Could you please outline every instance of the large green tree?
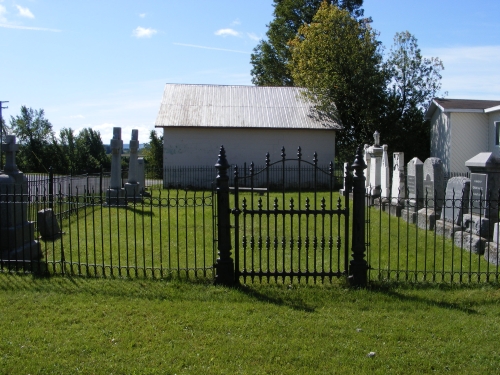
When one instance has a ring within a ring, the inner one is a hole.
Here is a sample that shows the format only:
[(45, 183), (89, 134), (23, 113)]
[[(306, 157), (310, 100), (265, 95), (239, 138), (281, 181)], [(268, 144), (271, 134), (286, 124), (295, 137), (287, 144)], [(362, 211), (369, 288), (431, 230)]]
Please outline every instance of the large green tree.
[(44, 109), (35, 110), (22, 105), (19, 116), (11, 116), (10, 126), (13, 133), (17, 138), (17, 140), (21, 145), (17, 158), (17, 164), (21, 170), (28, 172), (46, 172), (50, 166), (56, 162), (57, 153), (54, 153), (54, 148), (57, 145), (51, 123), (45, 117)]
[(364, 0), (274, 0), (274, 18), (268, 26), (268, 30), (266, 34), (268, 40), (261, 40), (258, 45), (254, 48), (254, 52), (251, 56), (251, 63), (253, 67), (251, 72), (252, 78), (252, 83), (258, 86), (294, 86), (294, 80), (289, 70), (287, 65), (291, 57), (288, 42), (296, 36), (299, 29), (303, 24), (309, 24), (323, 2), (329, 3), (347, 11), (357, 19), (363, 18), (363, 11), (361, 8)]
[(163, 136), (158, 136), (155, 130), (152, 130), (149, 137), (150, 141), (145, 147), (143, 154), (147, 163), (148, 177), (153, 178), (163, 178)]
[(289, 43), (291, 56), (288, 66), (296, 85), (306, 88), (305, 99), (314, 103), (317, 115), (320, 119), (325, 117), (335, 121), (345, 128), (337, 133), (337, 154), (340, 160), (351, 160), (358, 145), (372, 139), (372, 134), (377, 128), (384, 102), (384, 93), (387, 76), (382, 66), (382, 56), (376, 34), (369, 25), (361, 23), (346, 10), (323, 2), (311, 23), (301, 26), (295, 38)]
[(381, 124), (388, 131), (383, 140), (391, 146), (397, 147), (399, 151), (404, 151), (408, 157), (418, 156), (422, 161), (429, 156), (430, 148), (430, 127), (424, 118), (424, 111), (431, 99), (437, 95), (441, 88), (441, 72), (444, 68), (442, 61), (438, 58), (424, 58), (418, 46), (417, 39), (407, 31), (395, 34), (394, 42), (384, 66), (388, 76), (388, 80), (386, 96), (386, 105)]

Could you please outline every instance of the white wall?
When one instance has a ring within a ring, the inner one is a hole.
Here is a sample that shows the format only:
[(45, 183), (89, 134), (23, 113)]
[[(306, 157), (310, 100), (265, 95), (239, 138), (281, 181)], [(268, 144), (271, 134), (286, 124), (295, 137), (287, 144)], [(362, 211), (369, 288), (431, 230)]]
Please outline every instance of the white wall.
[(487, 151), (493, 152), (496, 157), (500, 159), (500, 146), (495, 146), (495, 128), (494, 123), (496, 122), (500, 122), (500, 110), (498, 111), (492, 112), (488, 114), (488, 118), (489, 140), (488, 139), (489, 146), (489, 150)]
[[(446, 174), (450, 171), (450, 132), (449, 115), (436, 109), (431, 120), (431, 143), (430, 156), (440, 158), (443, 162), (443, 168)], [(407, 157), (411, 159), (408, 155)]]
[(470, 170), (465, 166), (465, 162), (479, 153), (491, 150), (488, 141), (488, 115), (480, 113), (451, 113), (450, 120), (451, 125), (450, 172), (467, 172)]
[(213, 166), (216, 162), (220, 147), (224, 145), (228, 162), (232, 164), (240, 164), (253, 162), (257, 165), (264, 165), (266, 152), (270, 153), (271, 162), (281, 160), (281, 149), (284, 145), (287, 158), (296, 158), (298, 145), (302, 148), (302, 159), (312, 161), (314, 151), (318, 153), (319, 164), (325, 165), (334, 160), (335, 152), (335, 130), (257, 129), (245, 129), (233, 128), (229, 129), (199, 128), (171, 128), (164, 128), (164, 166)]

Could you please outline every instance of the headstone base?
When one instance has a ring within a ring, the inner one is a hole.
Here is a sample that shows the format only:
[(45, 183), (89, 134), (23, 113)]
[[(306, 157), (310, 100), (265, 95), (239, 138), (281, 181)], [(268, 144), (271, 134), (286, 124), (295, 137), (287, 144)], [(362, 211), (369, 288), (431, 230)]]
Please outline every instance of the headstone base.
[(458, 231), (462, 231), (463, 227), (460, 226), (455, 224), (448, 221), (443, 220), (439, 219), (441, 220), (436, 220), (435, 225), (435, 231), (437, 235), (443, 236), (447, 238), (454, 238), (454, 233)]
[(21, 264), (27, 262), (38, 261), (43, 258), (41, 247), (39, 242), (35, 240), (30, 241), (25, 243), (17, 248), (10, 250), (6, 250), (2, 251), (1, 256), (1, 262), (10, 265)]
[(417, 218), (418, 220), (417, 224), (419, 228), (427, 230), (433, 230), (435, 226), (436, 218), (439, 217), (434, 211), (429, 209), (424, 208), (420, 210), (419, 210), (417, 214)]
[(389, 214), (393, 216), (400, 217), (402, 216), (402, 211), (404, 208), (404, 206), (400, 204), (396, 204), (392, 203), (389, 207)]
[(467, 228), (466, 231), (479, 236), (486, 238), (492, 238), (493, 232), (493, 223), (491, 223), (490, 219), (471, 214), (463, 214), (463, 226)]
[(106, 191), (106, 204), (110, 206), (126, 206), (125, 194), (125, 190), (123, 188), (119, 189), (111, 189), (111, 188)]
[(412, 210), (409, 210), (405, 208), (401, 210), (401, 218), (407, 222), (413, 224), (417, 223), (417, 221), (418, 213)]
[(484, 254), (487, 241), (486, 239), (477, 235), (468, 232), (462, 231), (456, 231), (454, 234), (454, 241), (455, 245), (467, 251), (480, 255)]
[(124, 186), (126, 198), (128, 202), (141, 202), (141, 193), (140, 184), (138, 183), (125, 183), (125, 188)]
[(487, 261), (492, 264), (497, 266), (500, 265), (500, 244), (495, 242), (488, 242), (485, 247), (484, 258)]
[(35, 230), (34, 222), (27, 222), (27, 221), (21, 224), (9, 227), (4, 227), (0, 228), (0, 236), (1, 240), (0, 247), (0, 251), (4, 252), (8, 252), (14, 249), (21, 247), (22, 244), (29, 243), (36, 239), (34, 234)]
[(373, 204), (375, 208), (380, 209), (383, 211), (389, 210), (388, 209), (390, 200), (387, 198), (382, 198), (381, 197), (374, 199), (374, 200)]

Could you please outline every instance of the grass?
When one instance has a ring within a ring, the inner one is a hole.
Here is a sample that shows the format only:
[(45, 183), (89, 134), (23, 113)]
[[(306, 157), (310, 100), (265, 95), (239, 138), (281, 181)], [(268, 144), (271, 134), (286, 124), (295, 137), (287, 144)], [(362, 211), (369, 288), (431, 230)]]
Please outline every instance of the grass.
[[(349, 290), (341, 283), (310, 286), (303, 285), (257, 284), (231, 289), (213, 286), (203, 281), (192, 283), (173, 281), (55, 277), (43, 279), (5, 273), (0, 275), (0, 300), (3, 308), (0, 323), (0, 374), (334, 374), (412, 374), (451, 373), (492, 374), (500, 371), (500, 352), (497, 344), (500, 339), (500, 290), (496, 284), (458, 286), (439, 284), (377, 284), (366, 290)], [(367, 357), (368, 352), (376, 352), (374, 357)]]

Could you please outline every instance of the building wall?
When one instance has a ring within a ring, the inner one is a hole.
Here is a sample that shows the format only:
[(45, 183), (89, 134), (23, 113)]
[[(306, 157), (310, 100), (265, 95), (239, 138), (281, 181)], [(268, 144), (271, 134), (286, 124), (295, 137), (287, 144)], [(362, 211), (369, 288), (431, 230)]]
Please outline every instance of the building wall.
[[(436, 110), (431, 120), (431, 145), (430, 156), (440, 158), (443, 162), (443, 168), (445, 173), (449, 173), (450, 169), (450, 120), (449, 115), (439, 110)], [(407, 157), (409, 161), (413, 156), (408, 155)]]
[[(252, 161), (257, 166), (265, 166), (266, 152), (270, 152), (271, 163), (281, 160), (281, 149), (284, 145), (287, 158), (297, 159), (297, 148), (301, 145), (302, 153), (302, 159), (312, 162), (314, 152), (318, 153), (318, 165), (327, 165), (330, 161), (334, 161), (335, 153), (335, 130), (270, 129), (214, 128), (173, 127), (164, 129), (164, 167), (193, 166), (213, 167), (216, 162), (221, 144), (225, 147), (227, 160), (230, 164), (242, 166), (246, 162), (248, 167)], [(164, 176), (165, 181), (169, 176)]]
[(496, 122), (500, 122), (500, 111), (496, 111), (488, 114), (488, 126), (489, 132), (488, 141), (489, 147), (488, 151), (493, 152), (496, 157), (500, 159), (500, 146), (496, 146), (495, 143), (495, 127), (494, 123)]
[(465, 162), (479, 153), (489, 151), (490, 149), (488, 141), (488, 116), (481, 113), (451, 113), (450, 118), (451, 127), (450, 164), (450, 172), (469, 172), (468, 168), (465, 166)]

